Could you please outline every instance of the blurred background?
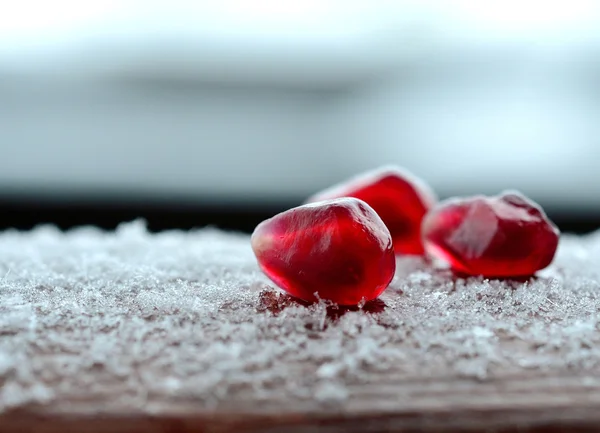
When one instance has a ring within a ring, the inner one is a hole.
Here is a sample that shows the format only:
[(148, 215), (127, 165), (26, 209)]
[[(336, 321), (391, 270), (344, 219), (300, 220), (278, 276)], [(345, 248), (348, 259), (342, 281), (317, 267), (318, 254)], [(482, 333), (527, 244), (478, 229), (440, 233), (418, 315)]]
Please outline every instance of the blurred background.
[(47, 221), (66, 228), (87, 223), (112, 228), (122, 221), (144, 216), (153, 230), (215, 225), (228, 229), (251, 231), (259, 221), (300, 202), (309, 194), (364, 170), (391, 163), (404, 166), (430, 183), (441, 197), (517, 188), (542, 204), (564, 231), (587, 232), (600, 224), (600, 1), (553, 1), (313, 0), (153, 0), (22, 0), (4, 3), (0, 15), (0, 227), (29, 228)]

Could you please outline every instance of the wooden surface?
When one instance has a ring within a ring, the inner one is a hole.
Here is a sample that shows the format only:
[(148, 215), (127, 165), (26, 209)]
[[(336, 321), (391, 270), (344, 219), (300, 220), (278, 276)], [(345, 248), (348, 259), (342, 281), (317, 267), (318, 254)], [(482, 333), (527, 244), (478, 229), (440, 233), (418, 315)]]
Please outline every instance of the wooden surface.
[[(483, 384), (470, 381), (453, 381), (430, 383), (392, 383), (366, 387), (343, 408), (305, 412), (302, 408), (291, 408), (281, 401), (278, 408), (253, 404), (249, 402), (240, 402), (212, 413), (197, 410), (193, 405), (180, 404), (173, 407), (165, 407), (157, 403), (149, 403), (150, 412), (134, 413), (112, 409), (100, 415), (97, 405), (74, 404), (60, 408), (40, 408), (10, 412), (0, 418), (0, 432), (31, 432), (41, 433), (78, 432), (119, 433), (232, 432), (368, 432), (440, 431), (541, 432), (576, 431), (597, 432), (600, 425), (600, 390), (596, 378), (567, 376), (547, 378), (517, 378)], [(416, 399), (410, 404), (397, 404), (394, 397), (399, 387), (412, 388)]]
[(600, 236), (564, 239), (554, 265), (536, 278), (524, 281), (463, 279), (418, 258), (399, 258), (396, 278), (381, 300), (355, 310), (343, 310), (322, 304), (306, 307), (279, 293), (258, 271), (245, 236), (209, 231), (152, 235), (136, 224), (114, 233), (80, 231), (65, 235), (49, 229), (26, 234), (0, 234), (0, 329), (0, 433), (109, 432), (113, 433), (240, 432), (337, 432), (472, 431), (517, 432), (600, 431)]

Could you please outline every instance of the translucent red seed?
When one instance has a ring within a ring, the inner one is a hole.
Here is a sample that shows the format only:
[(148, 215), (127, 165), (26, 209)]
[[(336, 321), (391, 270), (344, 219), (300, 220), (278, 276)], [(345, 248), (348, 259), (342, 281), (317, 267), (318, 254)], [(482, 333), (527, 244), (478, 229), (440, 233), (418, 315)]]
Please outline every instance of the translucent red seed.
[(376, 211), (388, 228), (391, 233), (396, 253), (401, 254), (423, 254), (424, 250), (421, 238), (421, 223), (425, 214), (437, 201), (435, 194), (425, 183), (411, 174), (397, 167), (384, 167), (363, 174), (333, 187), (320, 192), (309, 198), (307, 202), (311, 202), (342, 197), (353, 197), (365, 201)]
[(354, 305), (377, 298), (386, 288), (394, 276), (396, 264), (391, 235), (383, 222), (372, 208), (363, 201), (352, 198), (344, 198), (303, 205), (279, 214), (257, 226), (251, 238), (251, 245), (262, 271), (281, 288), (293, 296), (305, 301), (328, 300), (341, 305)]
[(422, 227), (422, 234), (426, 250), (430, 255), (447, 261), (455, 271), (472, 275), (482, 275), (488, 277), (510, 277), (529, 276), (546, 267), (552, 262), (559, 240), (559, 230), (548, 218), (540, 206), (520, 193), (509, 191), (493, 197), (478, 196), (460, 199), (454, 199), (440, 203), (425, 217)]

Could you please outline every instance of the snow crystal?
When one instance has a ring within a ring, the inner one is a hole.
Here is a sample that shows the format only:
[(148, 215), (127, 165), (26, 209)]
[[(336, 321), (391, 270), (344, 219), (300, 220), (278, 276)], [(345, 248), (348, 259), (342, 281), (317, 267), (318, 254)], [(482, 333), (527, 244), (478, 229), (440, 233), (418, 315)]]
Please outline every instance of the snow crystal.
[[(557, 375), (565, 371), (583, 371), (593, 378), (600, 368), (600, 232), (583, 237), (564, 236), (553, 266), (527, 281), (455, 278), (449, 270), (414, 257), (399, 258), (397, 275), (380, 300), (355, 309), (341, 308), (322, 302), (308, 307), (279, 292), (258, 270), (247, 236), (210, 229), (150, 234), (139, 220), (107, 233), (87, 226), (64, 233), (48, 225), (29, 232), (7, 231), (0, 234), (0, 411), (35, 404), (57, 407), (79, 401), (96, 402), (99, 406), (154, 411), (153, 403), (193, 402), (195, 408), (213, 409), (235, 404), (245, 406), (250, 401), (303, 402), (314, 409), (326, 404), (342, 405), (374, 384), (409, 383), (428, 378), (463, 378), (478, 384), (534, 371)], [(395, 399), (412, 398), (397, 387)]]

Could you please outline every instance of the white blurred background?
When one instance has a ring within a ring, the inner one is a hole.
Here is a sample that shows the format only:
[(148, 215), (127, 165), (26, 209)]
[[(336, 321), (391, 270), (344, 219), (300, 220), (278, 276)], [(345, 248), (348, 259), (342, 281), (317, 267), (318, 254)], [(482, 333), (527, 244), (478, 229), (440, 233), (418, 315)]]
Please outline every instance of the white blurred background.
[(291, 203), (359, 171), (390, 163), (402, 165), (428, 181), (442, 197), (518, 188), (559, 216), (600, 215), (600, 24), (599, 0), (540, 1), (272, 0), (145, 0), (23, 0), (2, 3), (0, 15), (0, 195), (7, 201), (89, 201), (221, 203)]

